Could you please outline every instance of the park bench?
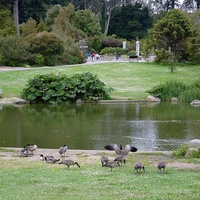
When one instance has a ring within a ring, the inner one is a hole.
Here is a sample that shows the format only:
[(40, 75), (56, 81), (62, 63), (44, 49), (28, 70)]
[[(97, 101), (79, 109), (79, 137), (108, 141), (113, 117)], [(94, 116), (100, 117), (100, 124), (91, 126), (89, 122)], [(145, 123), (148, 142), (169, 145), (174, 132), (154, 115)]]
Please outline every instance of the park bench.
[(129, 62), (131, 62), (131, 60), (135, 61), (136, 59), (138, 63), (138, 56), (129, 56)]

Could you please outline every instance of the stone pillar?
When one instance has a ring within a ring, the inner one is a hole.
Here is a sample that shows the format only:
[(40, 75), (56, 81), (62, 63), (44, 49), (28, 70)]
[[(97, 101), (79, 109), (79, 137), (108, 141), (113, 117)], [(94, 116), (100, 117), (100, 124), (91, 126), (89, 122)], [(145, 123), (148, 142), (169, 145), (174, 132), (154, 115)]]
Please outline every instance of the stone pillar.
[(140, 54), (140, 42), (138, 41), (136, 41), (136, 55), (139, 56)]
[(126, 47), (126, 42), (124, 40), (123, 45), (123, 49), (127, 48)]

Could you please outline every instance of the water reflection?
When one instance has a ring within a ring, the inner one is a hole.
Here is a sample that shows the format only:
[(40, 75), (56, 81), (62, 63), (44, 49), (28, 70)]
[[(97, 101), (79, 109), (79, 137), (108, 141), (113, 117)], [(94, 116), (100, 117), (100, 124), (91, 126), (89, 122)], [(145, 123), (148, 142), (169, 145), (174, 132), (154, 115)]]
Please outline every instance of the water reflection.
[(27, 143), (36, 143), (39, 148), (57, 148), (66, 143), (70, 149), (103, 149), (104, 145), (112, 143), (123, 144), (134, 144), (140, 151), (171, 150), (188, 141), (195, 138), (200, 138), (200, 116), (198, 107), (193, 107), (189, 104), (177, 104), (163, 103), (159, 104), (139, 103), (123, 103), (119, 104), (96, 104), (74, 105), (61, 105), (57, 106), (39, 105), (29, 105), (17, 107), (10, 105), (2, 105), (0, 111), (0, 146), (18, 147), (22, 147)]

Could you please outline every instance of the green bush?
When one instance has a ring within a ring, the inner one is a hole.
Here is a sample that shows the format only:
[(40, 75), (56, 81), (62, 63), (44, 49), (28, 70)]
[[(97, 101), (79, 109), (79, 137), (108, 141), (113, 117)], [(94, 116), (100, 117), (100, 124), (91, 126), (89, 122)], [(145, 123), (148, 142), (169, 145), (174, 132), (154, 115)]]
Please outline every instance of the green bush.
[(194, 100), (200, 100), (200, 88), (195, 87), (191, 87), (181, 93), (179, 97), (179, 98), (181, 102), (190, 103)]
[(170, 55), (171, 57), (170, 53), (163, 48), (160, 49), (155, 52), (156, 54), (155, 62), (164, 63), (169, 63), (170, 59)]
[(44, 64), (44, 59), (43, 55), (39, 54), (38, 53), (35, 59), (36, 66), (43, 66)]
[(159, 98), (163, 101), (167, 101), (171, 99), (172, 97), (176, 97), (178, 98), (188, 87), (183, 83), (176, 80), (170, 80), (156, 86), (152, 89), (151, 90), (147, 90), (147, 92), (154, 96)]
[(52, 104), (59, 104), (67, 101), (70, 102), (74, 102), (78, 99), (81, 99), (85, 101), (92, 100), (99, 100), (109, 98), (109, 93), (113, 90), (110, 88), (106, 88), (104, 83), (99, 80), (96, 76), (94, 76), (90, 73), (85, 73), (81, 74), (75, 74), (70, 78), (63, 75), (61, 76), (57, 76), (53, 74), (49, 74), (39, 75), (34, 78), (29, 80), (26, 86), (21, 93), (21, 97), (27, 100), (31, 103)]
[(187, 144), (185, 144), (181, 146), (173, 152), (173, 157), (184, 157), (186, 154), (189, 148), (189, 145)]
[(129, 50), (128, 49), (124, 49), (119, 47), (115, 48), (111, 47), (107, 47), (103, 49), (102, 49), (100, 53), (102, 55), (126, 55), (127, 54)]
[(55, 34), (46, 32), (40, 32), (42, 33), (38, 33), (36, 36), (32, 36), (30, 35), (27, 39), (30, 43), (30, 49), (31, 53), (35, 54), (39, 54), (43, 55), (44, 59), (44, 65), (51, 66), (56, 65), (58, 62), (60, 57), (59, 56), (63, 54), (64, 50), (64, 45), (63, 41), (58, 38)]
[(3, 38), (0, 38), (0, 45), (1, 63), (2, 65), (13, 66), (13, 67), (24, 66), (29, 62), (28, 60), (30, 59), (31, 55), (29, 52), (29, 43), (25, 41), (22, 37), (18, 36), (7, 36)]

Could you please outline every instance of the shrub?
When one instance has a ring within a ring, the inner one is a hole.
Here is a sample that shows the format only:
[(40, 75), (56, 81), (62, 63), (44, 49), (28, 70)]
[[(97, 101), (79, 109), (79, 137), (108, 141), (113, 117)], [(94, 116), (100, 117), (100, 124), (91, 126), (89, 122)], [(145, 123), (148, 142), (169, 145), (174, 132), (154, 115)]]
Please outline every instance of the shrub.
[(99, 80), (96, 76), (94, 76), (90, 73), (85, 73), (81, 74), (76, 74), (70, 78), (63, 75), (61, 76), (57, 76), (53, 74), (49, 74), (39, 75), (34, 78), (29, 80), (26, 86), (21, 93), (21, 97), (27, 100), (31, 103), (55, 104), (59, 104), (67, 101), (71, 102), (75, 102), (77, 99), (81, 99), (85, 101), (92, 100), (97, 100), (109, 98), (109, 93), (113, 90), (110, 88), (106, 88), (104, 83)]
[(183, 83), (176, 80), (168, 80), (170, 81), (166, 81), (166, 82), (156, 86), (152, 89), (147, 91), (149, 93), (154, 96), (159, 98), (163, 101), (165, 101), (169, 100), (173, 97), (179, 97), (187, 88), (187, 86)]
[(52, 66), (57, 64), (59, 56), (64, 52), (64, 45), (63, 41), (56, 37), (56, 35), (52, 33), (45, 32), (41, 32), (35, 36), (30, 36), (27, 38), (31, 45), (31, 50), (30, 48), (31, 53), (35, 53), (38, 54), (38, 53), (44, 56), (44, 65)]
[(105, 47), (118, 47), (122, 46), (122, 41), (120, 39), (112, 38), (106, 38), (102, 40), (102, 45), (103, 49)]
[(118, 48), (120, 47), (116, 48), (111, 47), (107, 47), (103, 49), (102, 49), (100, 53), (102, 55), (106, 55), (104, 54), (109, 55), (117, 55), (115, 54), (120, 55), (124, 55), (128, 53), (128, 49)]
[(28, 65), (28, 60), (29, 60), (31, 56), (29, 52), (29, 43), (25, 41), (22, 37), (18, 36), (7, 36), (5, 37), (0, 39), (0, 45), (1, 63), (2, 65), (6, 65), (16, 67), (21, 66), (25, 66), (27, 63)]
[(156, 54), (155, 62), (165, 63), (169, 63), (170, 59), (170, 55), (171, 57), (170, 53), (163, 48), (160, 49), (155, 52)]
[(179, 97), (180, 101), (187, 103), (189, 103), (193, 101), (194, 100), (200, 100), (200, 88), (195, 87), (191, 87), (181, 93)]
[(186, 154), (189, 148), (189, 146), (190, 145), (186, 144), (181, 146), (173, 152), (173, 157), (184, 157)]
[(39, 54), (38, 53), (35, 59), (35, 62), (37, 66), (43, 66), (44, 64), (44, 59), (43, 55)]

